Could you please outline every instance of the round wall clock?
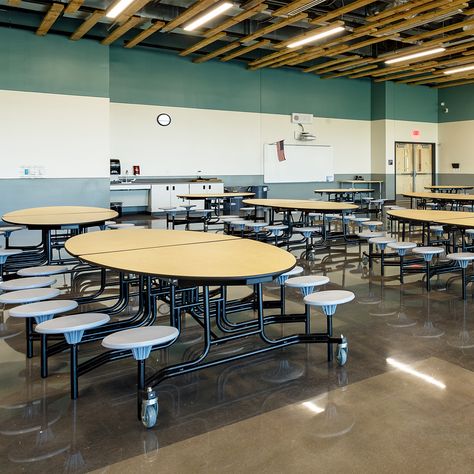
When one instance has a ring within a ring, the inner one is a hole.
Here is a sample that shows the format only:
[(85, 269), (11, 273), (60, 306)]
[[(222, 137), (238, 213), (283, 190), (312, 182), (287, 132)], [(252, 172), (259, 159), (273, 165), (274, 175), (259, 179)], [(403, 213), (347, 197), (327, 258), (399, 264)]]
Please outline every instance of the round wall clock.
[(171, 122), (171, 118), (168, 114), (164, 113), (157, 115), (157, 121), (160, 126), (168, 126)]

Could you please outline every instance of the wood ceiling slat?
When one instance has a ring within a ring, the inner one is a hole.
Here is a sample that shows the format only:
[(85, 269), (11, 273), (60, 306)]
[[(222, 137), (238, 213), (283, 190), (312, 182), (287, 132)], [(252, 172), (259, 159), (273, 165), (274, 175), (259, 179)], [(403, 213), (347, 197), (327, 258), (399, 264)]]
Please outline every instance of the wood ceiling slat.
[(341, 71), (345, 69), (346, 68), (363, 64), (367, 64), (371, 62), (369, 59), (365, 58), (360, 58), (362, 59), (357, 59), (353, 61), (349, 62), (340, 63), (335, 65), (329, 66), (325, 68), (320, 69), (315, 73), (319, 75), (327, 73), (328, 72), (337, 71)]
[(215, 35), (209, 38), (206, 38), (202, 40), (190, 47), (184, 50), (179, 53), (180, 56), (186, 56), (216, 41), (225, 37), (226, 37), (226, 33), (224, 32), (220, 32)]
[(460, 86), (474, 83), (474, 79), (470, 79), (468, 80), (460, 81), (452, 83), (440, 85), (438, 86), (433, 86), (433, 88), (440, 89), (449, 87)]
[(220, 0), (199, 0), (174, 19), (167, 23), (167, 25), (161, 30), (164, 32), (168, 32), (178, 27), (192, 18), (204, 10), (218, 2)]
[(148, 4), (151, 0), (135, 0), (116, 18), (115, 22), (119, 24), (120, 25), (127, 21), (130, 17), (134, 15)]
[(228, 19), (221, 24), (205, 32), (204, 35), (207, 38), (213, 36), (217, 33), (227, 29), (267, 9), (269, 5), (262, 4), (247, 10), (246, 10), (235, 16)]
[(395, 6), (391, 8), (388, 8), (377, 14), (372, 15), (367, 17), (367, 21), (370, 23), (373, 22), (377, 22), (383, 19), (391, 16), (398, 13), (410, 10), (412, 8), (428, 3), (433, 0), (419, 0), (417, 1), (412, 1)]
[(151, 26), (139, 33), (133, 38), (125, 44), (125, 48), (131, 48), (135, 46), (147, 38), (161, 29), (165, 25), (165, 21), (155, 21)]
[(257, 49), (261, 48), (270, 44), (272, 43), (269, 39), (265, 39), (258, 42), (253, 45), (239, 49), (239, 50), (229, 54), (220, 59), (222, 60), (220, 61), (224, 62), (228, 61), (236, 57), (240, 56)]
[(411, 76), (423, 74), (427, 72), (433, 72), (437, 70), (433, 68), (423, 68), (419, 70), (417, 70), (405, 71), (401, 73), (384, 77), (379, 77), (374, 79), (374, 82), (381, 82), (390, 81)]
[(302, 70), (304, 71), (302, 72), (311, 72), (331, 66), (337, 64), (341, 63), (358, 59), (360, 59), (360, 55), (353, 55), (355, 56), (350, 56), (337, 59), (331, 61), (327, 61), (323, 63), (312, 66)]
[(212, 52), (202, 56), (198, 58), (193, 59), (194, 64), (195, 63), (202, 63), (219, 56), (226, 53), (231, 50), (240, 47), (241, 43), (239, 41), (235, 41)]
[(424, 81), (411, 82), (411, 85), (415, 85), (438, 84), (447, 83), (451, 82), (456, 81), (459, 79), (465, 79), (469, 78), (470, 79), (474, 79), (474, 74), (472, 71), (468, 74), (458, 74), (456, 78), (451, 76), (447, 77), (444, 74), (443, 77), (435, 78), (433, 80), (433, 76), (431, 76), (431, 79), (423, 80)]
[(37, 35), (42, 36), (46, 35), (52, 26), (64, 10), (64, 5), (57, 3), (53, 3), (48, 10), (36, 32)]
[(106, 11), (100, 10), (95, 10), (76, 30), (70, 37), (70, 39), (75, 41), (80, 39), (98, 23), (100, 19), (104, 17)]
[(125, 34), (126, 32), (144, 22), (145, 21), (142, 17), (134, 16), (129, 19), (128, 21), (114, 29), (108, 36), (101, 41), (101, 44), (105, 45), (109, 45)]
[(85, 0), (71, 0), (67, 5), (64, 11), (65, 14), (71, 14), (76, 13), (83, 4), (83, 1)]
[(376, 2), (377, 0), (356, 0), (348, 5), (335, 10), (326, 14), (320, 16), (311, 21), (311, 24), (323, 24), (333, 19), (355, 10)]
[(474, 25), (474, 19), (469, 19), (471, 20), (466, 20), (455, 24), (440, 28), (413, 36), (410, 36), (410, 40), (415, 41), (419, 41), (423, 39), (431, 37), (461, 28), (465, 26), (469, 26)]
[(8, 5), (11, 6), (15, 7), (19, 6), (22, 0), (8, 0)]
[(309, 16), (305, 13), (301, 13), (294, 16), (271, 24), (258, 30), (253, 33), (246, 36), (239, 41), (244, 44), (254, 40), (271, 32), (272, 32), (299, 21), (306, 19)]
[[(269, 65), (273, 63), (281, 61), (281, 56), (276, 58), (269, 59), (265, 61), (259, 60), (248, 64), (256, 63), (247, 67), (251, 70), (256, 70)], [(288, 57), (293, 57), (297, 55), (298, 54), (297, 52), (289, 51), (288, 53), (287, 51), (285, 58)], [(265, 56), (266, 59), (269, 56)]]
[(352, 71), (345, 71), (325, 76), (321, 76), (321, 79), (329, 79), (346, 76), (352, 74), (359, 72), (365, 71), (376, 68), (378, 67), (375, 65), (368, 65), (360, 68), (357, 68)]

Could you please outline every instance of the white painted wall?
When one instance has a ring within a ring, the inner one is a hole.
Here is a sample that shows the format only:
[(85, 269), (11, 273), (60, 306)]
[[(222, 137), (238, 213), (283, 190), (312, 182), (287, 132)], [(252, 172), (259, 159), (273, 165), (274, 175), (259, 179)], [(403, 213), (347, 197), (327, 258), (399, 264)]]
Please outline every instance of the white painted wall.
[[(200, 169), (206, 175), (263, 175), (263, 145), (283, 139), (289, 144), (300, 143), (294, 137), (294, 132), (300, 129), (290, 122), (290, 116), (284, 115), (251, 113), (142, 105), (111, 103), (110, 132), (111, 156), (121, 160), (123, 173), (127, 168), (131, 172), (133, 164), (141, 166), (141, 175), (178, 176), (195, 176)], [(334, 151), (335, 173), (370, 173), (370, 121), (317, 118), (312, 124), (304, 128), (316, 135), (317, 140), (311, 144), (333, 145)], [(156, 121), (157, 114), (167, 112), (173, 121), (168, 127), (160, 127)]]
[(19, 178), (21, 166), (30, 166), (41, 167), (45, 177), (58, 178), (74, 178), (105, 177), (109, 176), (109, 99), (103, 98), (11, 91), (0, 90), (0, 178)]
[[(439, 173), (470, 174), (474, 174), (474, 120), (462, 121), (443, 123), (439, 123)], [(454, 170), (450, 164), (454, 162), (460, 163), (459, 171)]]

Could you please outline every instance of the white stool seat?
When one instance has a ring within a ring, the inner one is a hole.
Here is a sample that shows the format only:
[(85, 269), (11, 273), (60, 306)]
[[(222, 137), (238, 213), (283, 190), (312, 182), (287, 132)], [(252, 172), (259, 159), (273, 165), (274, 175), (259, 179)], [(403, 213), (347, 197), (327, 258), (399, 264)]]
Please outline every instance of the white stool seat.
[(245, 211), (243, 212), (249, 211), (253, 211), (256, 209), (253, 207), (242, 207), (238, 210), (241, 211)]
[(386, 236), (382, 236), (384, 237), (376, 237), (370, 238), (369, 243), (374, 244), (387, 244), (391, 243), (396, 242), (396, 239)]
[(24, 229), (24, 227), (18, 226), (4, 226), (0, 227), (0, 232), (3, 232), (9, 234), (13, 232), (19, 231)]
[(366, 201), (372, 201), (375, 199), (372, 197), (364, 197), (363, 200)]
[(304, 276), (289, 278), (284, 284), (289, 287), (296, 288), (312, 287), (319, 286), (327, 284), (330, 280), (328, 277), (324, 276), (310, 275), (306, 275), (308, 276)]
[(52, 300), (48, 301), (43, 301), (22, 305), (12, 308), (9, 312), (9, 316), (20, 318), (26, 318), (53, 315), (72, 310), (77, 308), (78, 305), (76, 301), (72, 300)]
[(8, 249), (0, 248), (0, 257), (8, 257), (14, 255), (21, 254), (22, 252), (22, 250), (18, 249)]
[(409, 250), (417, 247), (417, 244), (412, 242), (404, 241), (400, 241), (402, 242), (397, 242), (389, 243), (388, 246), (389, 247), (395, 250), (402, 249)]
[(281, 230), (285, 230), (289, 228), (288, 227), (287, 225), (280, 224), (282, 225), (267, 225), (265, 229), (269, 231)]
[(457, 253), (450, 253), (446, 255), (446, 258), (450, 260), (457, 261), (470, 261), (474, 260), (474, 253), (468, 252), (461, 252)]
[(342, 217), (342, 215), (340, 214), (325, 214), (325, 217), (328, 219), (332, 219), (330, 220), (337, 219), (341, 219)]
[(101, 313), (82, 313), (72, 315), (64, 316), (49, 320), (41, 323), (36, 326), (35, 331), (39, 333), (48, 334), (61, 334), (76, 331), (81, 331), (94, 328), (100, 326), (109, 322), (110, 318), (108, 315)]
[(357, 234), (359, 238), (368, 240), (374, 238), (381, 237), (385, 237), (386, 235), (387, 234), (383, 231), (366, 231)]
[(305, 270), (300, 266), (295, 266), (294, 268), (280, 275), (279, 277), (291, 277), (291, 276), (300, 274)]
[(174, 340), (178, 337), (179, 332), (176, 328), (168, 326), (151, 326), (147, 327), (135, 328), (117, 332), (109, 335), (103, 339), (102, 344), (104, 347), (112, 349), (133, 349), (141, 347), (146, 347), (163, 344)]
[(349, 220), (353, 220), (351, 221), (361, 223), (363, 222), (370, 221), (370, 218), (366, 217), (353, 217)]
[(220, 221), (225, 222), (230, 222), (235, 221), (241, 218), (237, 215), (223, 215), (225, 216), (220, 216)]
[(321, 213), (311, 212), (307, 214), (309, 215), (308, 216), (312, 218), (321, 218), (322, 214)]
[(135, 227), (135, 224), (131, 223), (117, 223), (115, 224), (108, 225), (109, 229), (124, 229), (126, 228)]
[(186, 204), (182, 204), (178, 207), (188, 210), (193, 208), (196, 207), (196, 204), (192, 204), (184, 205)]
[(212, 212), (212, 210), (210, 209), (204, 209), (200, 208), (198, 209), (193, 209), (193, 213), (195, 214), (199, 213), (204, 214), (208, 214)]
[(38, 266), (26, 268), (22, 269), (17, 272), (18, 275), (23, 277), (46, 276), (58, 274), (68, 272), (70, 269), (70, 267), (65, 265), (45, 265), (43, 266)]
[(413, 253), (423, 255), (429, 255), (440, 254), (444, 252), (444, 248), (437, 246), (439, 247), (431, 246), (427, 246), (423, 247), (417, 247), (413, 249)]
[(362, 224), (364, 226), (382, 226), (383, 224), (383, 222), (379, 221), (372, 221), (368, 220), (370, 221), (363, 221)]
[(111, 224), (116, 224), (116, 221), (108, 220), (109, 221), (105, 221), (104, 224), (106, 226), (113, 225)]
[(268, 224), (269, 223), (261, 222), (247, 222), (246, 225), (248, 228), (252, 228), (256, 230), (266, 227)]
[(27, 289), (42, 288), (50, 286), (56, 282), (56, 279), (48, 276), (43, 277), (38, 277), (20, 278), (12, 280), (5, 281), (0, 283), (0, 290), (7, 291), (25, 290)]
[(45, 300), (49, 299), (54, 298), (60, 294), (60, 291), (56, 288), (36, 288), (32, 289), (13, 291), (0, 295), (0, 303), (6, 304), (10, 304), (31, 303)]
[(438, 225), (436, 226), (431, 226), (430, 229), (432, 232), (444, 232), (444, 229), (442, 225)]
[(318, 232), (320, 231), (320, 227), (316, 227), (312, 226), (314, 227), (301, 227), (293, 228), (293, 232), (300, 233), (309, 233)]
[(304, 303), (313, 306), (323, 306), (336, 305), (346, 303), (352, 301), (355, 297), (354, 293), (344, 290), (327, 290), (322, 292), (313, 293), (309, 295), (304, 298)]
[(466, 234), (473, 235), (474, 233), (474, 229), (466, 229), (465, 232)]

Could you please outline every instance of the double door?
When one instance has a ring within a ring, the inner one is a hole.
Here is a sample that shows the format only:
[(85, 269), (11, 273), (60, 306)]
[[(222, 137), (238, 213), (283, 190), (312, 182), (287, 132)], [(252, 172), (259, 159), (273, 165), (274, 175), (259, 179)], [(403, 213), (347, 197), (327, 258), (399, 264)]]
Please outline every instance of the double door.
[(423, 192), (427, 191), (424, 187), (433, 185), (435, 173), (435, 149), (433, 143), (419, 143), (395, 142), (395, 166), (396, 172), (395, 177), (396, 183), (396, 192), (397, 198), (401, 198), (404, 193), (411, 192)]

